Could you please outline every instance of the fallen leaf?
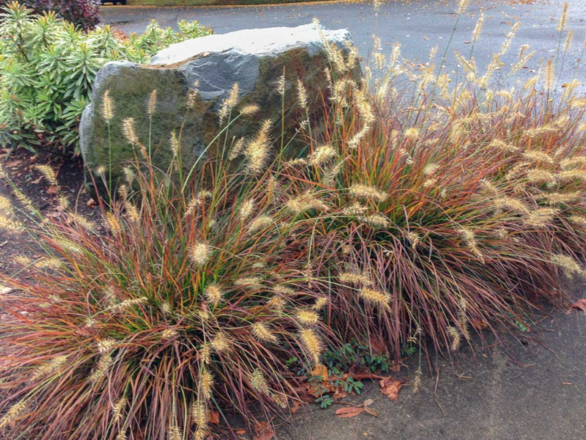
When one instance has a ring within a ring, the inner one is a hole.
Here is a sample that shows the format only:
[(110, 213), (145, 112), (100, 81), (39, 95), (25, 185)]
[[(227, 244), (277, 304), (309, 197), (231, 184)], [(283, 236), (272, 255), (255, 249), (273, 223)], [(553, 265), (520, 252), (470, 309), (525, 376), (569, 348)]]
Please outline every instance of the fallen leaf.
[(313, 377), (322, 377), (325, 382), (328, 378), (328, 370), (326, 366), (322, 364), (317, 364), (311, 373)]
[(364, 407), (367, 407), (373, 404), (371, 403), (374, 403), (374, 400), (372, 399), (368, 399), (364, 401), (363, 404)]
[(220, 423), (220, 415), (218, 411), (210, 411), (208, 415), (208, 419), (209, 423), (213, 424), (217, 424), (216, 425)]
[(47, 194), (52, 195), (58, 194), (60, 192), (60, 188), (57, 186), (50, 186), (46, 191)]
[(274, 433), (270, 425), (266, 422), (262, 421), (255, 424), (255, 433), (253, 436), (253, 440), (272, 440), (274, 437)]
[(374, 416), (375, 417), (379, 417), (379, 413), (373, 409), (368, 407), (364, 407), (365, 412), (366, 412), (370, 415)]
[(404, 382), (393, 378), (392, 376), (387, 378), (380, 381), (381, 393), (386, 396), (392, 400), (396, 401), (398, 400), (400, 391)]
[(43, 179), (43, 177), (41, 176), (36, 179), (31, 181), (31, 184), (39, 184)]
[(344, 407), (344, 408), (337, 409), (335, 413), (338, 417), (343, 418), (349, 418), (354, 417), (359, 415), (365, 411), (365, 409), (361, 407)]
[(581, 299), (576, 302), (577, 303), (572, 304), (572, 306), (571, 307), (579, 309), (583, 311), (586, 316), (586, 299)]

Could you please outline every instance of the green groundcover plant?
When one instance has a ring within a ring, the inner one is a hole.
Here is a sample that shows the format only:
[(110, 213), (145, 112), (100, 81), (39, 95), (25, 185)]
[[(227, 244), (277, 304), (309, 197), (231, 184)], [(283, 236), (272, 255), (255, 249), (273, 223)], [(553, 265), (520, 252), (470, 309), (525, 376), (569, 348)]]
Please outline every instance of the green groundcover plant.
[(162, 28), (153, 21), (142, 35), (133, 34), (127, 37), (107, 26), (86, 32), (61, 19), (51, 12), (38, 16), (22, 5), (14, 3), (5, 8), (0, 16), (0, 143), (5, 146), (22, 147), (32, 150), (43, 145), (77, 155), (79, 151), (78, 126), (82, 111), (89, 102), (93, 81), (98, 70), (108, 61), (123, 60), (145, 63), (159, 50), (177, 42), (207, 35), (212, 32), (195, 22), (179, 22), (179, 32)]
[[(45, 219), (19, 189), (13, 186), (16, 203), (2, 197), (0, 227), (18, 233), (25, 230), (22, 215), (48, 254), (37, 259), (17, 258), (31, 277), (0, 275), (0, 281), (17, 292), (0, 297), (0, 306), (6, 315), (0, 333), (0, 427), (15, 439), (42, 440), (204, 439), (231, 411), (244, 415), (249, 423), (284, 412), (299, 400), (299, 377), (316, 367), (364, 364), (369, 371), (388, 370), (388, 360), (433, 351), (452, 355), (465, 343), (473, 345), (475, 334), (528, 330), (535, 307), (543, 301), (565, 307), (569, 298), (563, 288), (563, 277), (582, 276), (586, 233), (586, 100), (576, 95), (577, 81), (567, 82), (556, 95), (555, 62), (549, 60), (537, 74), (510, 90), (492, 90), (492, 80), (512, 42), (512, 32), (486, 69), (481, 72), (471, 55), (461, 58), (467, 74), (455, 80), (435, 67), (435, 50), (426, 64), (401, 62), (399, 45), (386, 57), (377, 43), (372, 66), (366, 69), (364, 82), (356, 83), (351, 75), (359, 58), (355, 49), (342, 52), (326, 44), (332, 66), (324, 72), (330, 82), (324, 123), (301, 119), (298, 137), (286, 142), (272, 128), (279, 121), (259, 121), (258, 132), (243, 140), (230, 137), (232, 120), (254, 116), (257, 106), (239, 106), (237, 84), (223, 106), (227, 117), (210, 150), (223, 153), (187, 168), (181, 162), (181, 129), (150, 145), (137, 137), (133, 120), (117, 114), (115, 98), (106, 93), (96, 107), (107, 125), (121, 118), (126, 142), (135, 148), (137, 159), (126, 167), (124, 183), (111, 183), (107, 165), (90, 171), (109, 191), (110, 206), (100, 200), (103, 224), (92, 223), (75, 213), (58, 193), (59, 214)], [(300, 79), (284, 75), (274, 93), (296, 93), (299, 107), (309, 114), (307, 92)], [(175, 158), (168, 169), (160, 170), (151, 163), (151, 145), (169, 149)], [(283, 161), (288, 143), (305, 145), (307, 154)], [(524, 46), (510, 72), (514, 74), (532, 55)], [(157, 113), (157, 91), (153, 89), (145, 114)], [(52, 169), (38, 167), (55, 189), (59, 186)], [(355, 380), (345, 380), (345, 387), (359, 393)], [(421, 378), (421, 366), (412, 383), (417, 391)], [(322, 407), (332, 404), (330, 396), (322, 395)], [(0, 177), (12, 183), (0, 168)]]

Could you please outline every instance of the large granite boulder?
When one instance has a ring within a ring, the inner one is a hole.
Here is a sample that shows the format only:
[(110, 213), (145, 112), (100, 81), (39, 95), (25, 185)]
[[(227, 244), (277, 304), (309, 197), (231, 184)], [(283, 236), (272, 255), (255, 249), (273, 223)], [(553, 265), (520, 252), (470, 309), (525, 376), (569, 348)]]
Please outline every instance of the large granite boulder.
[[(136, 149), (123, 135), (123, 119), (133, 117), (138, 138), (146, 145), (150, 137), (152, 162), (161, 169), (167, 169), (173, 153), (170, 144), (171, 132), (182, 132), (181, 155), (183, 167), (190, 168), (200, 156), (217, 154), (220, 143), (211, 143), (219, 131), (219, 117), (224, 101), (229, 99), (234, 83), (238, 84), (239, 103), (233, 114), (248, 105), (255, 104), (261, 109), (254, 114), (240, 118), (230, 129), (230, 139), (254, 135), (263, 121), (269, 118), (278, 132), (272, 134), (280, 138), (283, 97), (278, 92), (279, 79), (285, 74), (284, 115), (286, 137), (293, 136), (305, 114), (300, 105), (297, 91), (298, 79), (306, 86), (310, 109), (320, 111), (327, 101), (328, 80), (323, 70), (330, 65), (323, 38), (344, 52), (348, 52), (349, 36), (347, 30), (328, 30), (312, 24), (293, 28), (275, 28), (246, 30), (220, 35), (212, 35), (175, 44), (157, 54), (149, 65), (141, 65), (129, 62), (109, 62), (98, 72), (93, 91), (92, 102), (83, 113), (80, 130), (82, 154), (88, 170), (112, 169), (112, 183), (121, 179), (124, 164), (141, 156)], [(108, 124), (102, 110), (106, 91), (113, 103), (114, 115)], [(154, 114), (150, 119), (147, 110), (152, 91), (157, 89), (157, 100)], [(196, 102), (193, 101), (196, 84), (198, 92)], [(93, 191), (92, 179), (87, 178), (88, 185)], [(357, 78), (361, 69), (357, 66), (354, 74)], [(301, 153), (293, 148), (290, 154)]]

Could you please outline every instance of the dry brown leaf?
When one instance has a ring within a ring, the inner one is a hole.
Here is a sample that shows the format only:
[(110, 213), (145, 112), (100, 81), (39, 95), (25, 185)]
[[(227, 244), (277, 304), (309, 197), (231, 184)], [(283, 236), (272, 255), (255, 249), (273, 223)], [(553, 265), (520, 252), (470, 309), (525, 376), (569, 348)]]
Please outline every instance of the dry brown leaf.
[(394, 377), (389, 377), (384, 379), (379, 382), (381, 387), (381, 393), (386, 396), (392, 400), (396, 401), (398, 400), (400, 391), (404, 382), (393, 378)]
[(572, 307), (575, 308), (582, 310), (586, 316), (586, 299), (581, 299), (576, 302), (577, 303), (572, 304)]
[(274, 433), (270, 425), (266, 422), (262, 421), (255, 424), (255, 433), (253, 436), (253, 440), (272, 440), (274, 437)]
[(318, 377), (318, 376), (322, 377), (325, 382), (328, 378), (329, 376), (328, 374), (328, 370), (326, 366), (322, 364), (317, 364), (311, 373), (313, 377)]
[(209, 413), (209, 420), (208, 418), (209, 423), (213, 424), (217, 424), (216, 425), (220, 423), (220, 415), (218, 411), (212, 411), (210, 412)]
[(337, 409), (335, 413), (338, 417), (343, 418), (349, 418), (357, 416), (364, 412), (366, 410), (362, 407), (345, 407), (343, 408)]

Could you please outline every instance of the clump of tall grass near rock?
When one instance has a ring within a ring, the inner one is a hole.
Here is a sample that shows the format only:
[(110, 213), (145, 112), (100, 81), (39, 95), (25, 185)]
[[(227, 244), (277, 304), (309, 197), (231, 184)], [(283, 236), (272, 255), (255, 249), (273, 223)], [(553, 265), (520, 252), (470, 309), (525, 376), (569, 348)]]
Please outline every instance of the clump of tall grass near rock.
[(436, 350), (457, 350), (463, 343), (471, 343), (471, 333), (489, 328), (499, 337), (499, 328), (530, 328), (535, 304), (545, 300), (557, 305), (567, 304), (560, 275), (583, 275), (583, 268), (577, 261), (584, 257), (586, 171), (584, 110), (586, 102), (576, 96), (577, 81), (566, 83), (561, 94), (553, 94), (553, 65), (545, 64), (543, 72), (510, 90), (490, 90), (491, 79), (502, 55), (510, 45), (511, 34), (486, 71), (481, 73), (470, 60), (466, 78), (456, 83), (435, 68), (434, 53), (426, 65), (418, 69), (400, 61), (400, 47), (396, 45), (389, 58), (376, 50), (369, 80), (357, 85), (342, 75), (353, 67), (357, 56), (345, 58), (331, 47), (333, 85), (331, 89), (332, 109), (323, 134), (306, 129), (309, 157), (287, 163), (282, 177), (294, 185), (289, 205), (294, 217), (314, 220), (314, 243), (329, 264), (324, 265), (330, 278), (331, 314), (327, 323), (345, 340), (356, 338), (384, 344), (397, 359), (404, 345), (429, 341)]
[[(37, 260), (19, 259), (31, 275), (24, 280), (1, 275), (2, 283), (13, 287), (19, 294), (0, 298), (1, 310), (9, 315), (0, 328), (0, 391), (0, 430), (21, 439), (113, 439), (140, 438), (158, 440), (205, 439), (214, 423), (225, 422), (231, 412), (243, 414), (251, 424), (255, 418), (271, 419), (275, 413), (284, 412), (296, 397), (295, 380), (287, 377), (285, 361), (294, 355), (310, 369), (318, 362), (329, 334), (319, 319), (328, 299), (319, 295), (307, 266), (310, 251), (293, 240), (270, 175), (262, 175), (242, 185), (242, 178), (209, 161), (190, 181), (175, 178), (176, 160), (167, 171), (151, 166), (145, 147), (139, 144), (145, 155), (137, 165), (126, 168), (126, 181), (110, 207), (103, 206), (103, 224), (92, 223), (70, 210), (63, 198), (60, 215), (44, 219), (15, 187), (16, 195), (32, 209), (31, 218), (38, 226), (33, 232), (47, 255)], [(41, 170), (52, 185), (58, 184), (50, 167)], [(94, 172), (95, 179), (105, 179), (106, 169)], [(173, 138), (175, 148), (180, 149), (180, 139)]]

